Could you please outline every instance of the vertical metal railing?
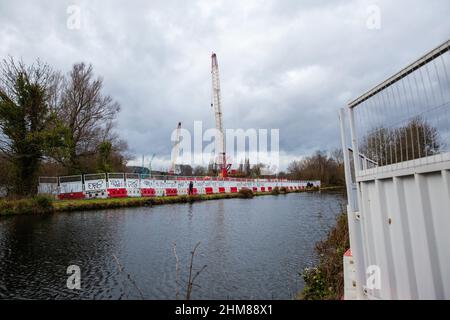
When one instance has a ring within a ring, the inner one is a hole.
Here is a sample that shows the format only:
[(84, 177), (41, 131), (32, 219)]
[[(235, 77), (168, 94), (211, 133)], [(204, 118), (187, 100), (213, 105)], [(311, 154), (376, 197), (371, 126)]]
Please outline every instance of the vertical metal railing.
[[(358, 298), (394, 298), (400, 295), (414, 297), (419, 292), (425, 295), (440, 297), (444, 296), (439, 276), (443, 277), (439, 264), (448, 262), (448, 251), (441, 241), (448, 238), (438, 224), (432, 225), (431, 219), (446, 221), (446, 215), (442, 213), (441, 204), (437, 199), (448, 202), (448, 193), (439, 193), (443, 185), (439, 177), (448, 177), (450, 156), (450, 41), (449, 40), (350, 103), (347, 109), (340, 109), (341, 141), (344, 156), (345, 174), (348, 197), (348, 215), (351, 247), (356, 265)], [(383, 269), (384, 288), (366, 288), (366, 269), (374, 265)], [(431, 267), (412, 255), (414, 244), (423, 249), (419, 254), (434, 259)], [(427, 288), (411, 289), (419, 277), (427, 278)], [(409, 231), (413, 227), (427, 239), (410, 237)], [(403, 270), (408, 273), (409, 282), (404, 281), (399, 285), (397, 277), (403, 277)], [(417, 273), (412, 262), (426, 270), (427, 274)], [(394, 225), (392, 217), (396, 217), (399, 223)], [(401, 265), (402, 270), (395, 270), (396, 264)], [(345, 130), (350, 127), (350, 134)]]
[[(450, 107), (450, 40), (443, 44), (379, 85), (349, 104), (350, 109), (349, 114), (352, 133), (353, 150), (376, 162), (385, 171), (400, 168), (404, 168), (410, 165), (437, 162), (448, 159), (450, 148), (450, 125), (449, 121)], [(356, 170), (366, 170), (355, 158)], [(421, 161), (411, 162), (418, 159)]]

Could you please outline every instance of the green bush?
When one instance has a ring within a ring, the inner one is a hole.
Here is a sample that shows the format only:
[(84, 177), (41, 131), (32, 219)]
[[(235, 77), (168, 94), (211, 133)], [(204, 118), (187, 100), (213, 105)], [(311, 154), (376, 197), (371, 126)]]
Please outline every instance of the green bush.
[(315, 268), (307, 268), (301, 274), (305, 283), (304, 289), (299, 298), (307, 300), (324, 299), (332, 300), (342, 299), (344, 292), (343, 261), (343, 255), (350, 246), (349, 241), (349, 236), (347, 218), (347, 214), (343, 213), (338, 216), (335, 227), (329, 232), (328, 236), (325, 240), (321, 241), (316, 244), (316, 250), (319, 255), (319, 265)]
[(282, 187), (279, 189), (280, 193), (287, 193), (287, 191), (286, 187)]
[(239, 190), (238, 194), (240, 198), (253, 198), (254, 196), (254, 194), (252, 190), (245, 188), (240, 190)]
[(30, 198), (3, 200), (0, 201), (0, 215), (21, 214), (33, 214), (48, 213), (53, 212), (53, 206), (52, 199), (48, 197), (44, 196), (36, 196), (32, 198)]
[(36, 203), (37, 207), (41, 208), (43, 210), (51, 210), (53, 207), (53, 200), (51, 197), (42, 195), (38, 195), (33, 198), (33, 201)]
[(271, 194), (274, 195), (279, 195), (280, 193), (280, 191), (278, 187), (276, 187), (272, 189)]
[(332, 288), (327, 288), (326, 284), (326, 280), (320, 268), (315, 267), (313, 268), (305, 268), (302, 274), (301, 274), (303, 279), (306, 284), (302, 293), (302, 298), (306, 300), (323, 300), (332, 293)]
[(13, 214), (15, 213), (14, 210), (13, 202), (11, 201), (4, 200), (0, 200), (0, 214), (5, 215), (9, 214)]

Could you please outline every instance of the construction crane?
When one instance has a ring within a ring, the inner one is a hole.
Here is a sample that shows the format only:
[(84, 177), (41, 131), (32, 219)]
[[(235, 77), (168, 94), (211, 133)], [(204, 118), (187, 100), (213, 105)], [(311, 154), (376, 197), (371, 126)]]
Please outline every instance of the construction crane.
[(172, 164), (170, 169), (169, 170), (169, 174), (174, 175), (176, 172), (176, 164), (179, 152), (179, 143), (181, 126), (181, 122), (179, 122), (176, 129), (176, 138), (173, 146), (172, 157)]
[(227, 177), (228, 169), (226, 158), (226, 154), (225, 137), (223, 127), (222, 114), (221, 95), (220, 88), (219, 71), (217, 57), (215, 53), (212, 53), (212, 93), (212, 98), (211, 107), (214, 107), (215, 115), (216, 128), (218, 136), (216, 138), (216, 149), (218, 156), (218, 160), (220, 171), (219, 175), (222, 177)]

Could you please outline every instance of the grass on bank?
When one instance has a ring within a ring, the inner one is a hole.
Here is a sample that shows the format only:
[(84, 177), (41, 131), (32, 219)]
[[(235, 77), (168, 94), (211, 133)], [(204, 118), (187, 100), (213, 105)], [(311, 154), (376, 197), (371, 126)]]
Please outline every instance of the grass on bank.
[(54, 210), (53, 204), (53, 200), (51, 198), (44, 196), (35, 196), (35, 197), (20, 199), (11, 199), (7, 200), (3, 199), (0, 199), (0, 215), (26, 214), (35, 214), (48, 213)]
[(229, 193), (205, 195), (198, 195), (186, 196), (188, 195), (157, 197), (137, 197), (97, 199), (63, 200), (55, 200), (46, 196), (36, 196), (31, 198), (19, 199), (0, 200), (0, 215), (31, 214), (94, 210), (117, 208), (134, 207), (168, 204), (179, 203), (190, 203), (198, 201), (203, 201), (220, 199), (243, 198), (253, 198), (254, 196), (271, 195), (275, 195), (302, 191), (290, 191), (285, 188), (275, 188), (270, 192), (252, 192), (252, 190), (246, 189), (241, 190), (237, 193)]
[(305, 283), (304, 291), (297, 298), (307, 300), (337, 300), (342, 299), (344, 292), (343, 256), (347, 249), (350, 247), (347, 215), (343, 212), (337, 218), (336, 225), (330, 231), (326, 239), (317, 243), (315, 249), (319, 255), (319, 262), (317, 266), (312, 268), (306, 268), (301, 275)]

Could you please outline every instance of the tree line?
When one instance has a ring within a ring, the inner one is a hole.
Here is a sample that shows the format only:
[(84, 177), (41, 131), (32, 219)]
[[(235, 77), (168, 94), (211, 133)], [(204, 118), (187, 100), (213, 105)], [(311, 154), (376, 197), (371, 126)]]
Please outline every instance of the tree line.
[[(181, 176), (218, 176), (220, 172), (220, 167), (218, 163), (210, 162), (207, 166), (203, 166), (199, 165), (193, 167), (193, 166), (184, 164), (176, 165), (176, 170), (177, 174)], [(263, 169), (267, 168), (267, 164), (260, 163), (252, 165), (251, 166), (250, 161), (247, 157), (236, 169), (230, 169), (228, 173), (230, 177), (243, 178), (258, 178), (265, 175)]]
[(379, 165), (388, 165), (438, 154), (441, 150), (440, 136), (437, 128), (433, 126), (421, 116), (410, 119), (405, 125), (401, 125), (394, 128), (388, 128), (381, 126), (376, 128), (364, 136), (360, 150), (360, 152), (375, 162)]
[[(229, 174), (230, 177), (249, 178), (283, 178), (295, 180), (320, 180), (323, 185), (341, 186), (345, 184), (343, 156), (341, 149), (336, 149), (329, 153), (322, 150), (316, 151), (315, 153), (300, 160), (294, 160), (288, 166), (286, 171), (281, 171), (274, 175), (264, 175), (265, 171), (266, 165), (262, 163), (251, 165), (248, 158)], [(178, 165), (177, 169), (179, 176), (217, 176), (219, 172), (218, 164), (211, 163), (207, 166), (199, 166), (193, 167), (189, 165)]]
[(103, 79), (95, 75), (92, 66), (83, 62), (74, 64), (69, 72), (64, 74), (38, 59), (30, 65), (11, 57), (2, 60), (0, 67), (0, 183), (3, 193), (25, 196), (36, 193), (38, 176), (45, 175), (78, 174), (89, 172), (123, 171), (127, 158), (127, 144), (114, 132), (114, 120), (120, 110), (119, 104), (110, 96), (103, 92)]
[(286, 176), (291, 179), (300, 180), (320, 180), (323, 186), (341, 186), (345, 184), (343, 154), (341, 149), (336, 149), (329, 153), (322, 150), (318, 150), (313, 154), (300, 160), (295, 160), (291, 162), (287, 168)]
[[(422, 117), (418, 116), (410, 119), (404, 124), (388, 128), (378, 126), (363, 136), (359, 148), (359, 152), (365, 156), (378, 166), (383, 166), (433, 155), (440, 153), (442, 145), (438, 129), (430, 124), (431, 123)], [(321, 180), (323, 185), (345, 185), (345, 180), (343, 154), (342, 149), (337, 149), (329, 153), (322, 151), (317, 151), (312, 155), (301, 160), (291, 162), (287, 170), (287, 177), (294, 179), (308, 180), (315, 179)], [(349, 160), (353, 161), (352, 156)]]

